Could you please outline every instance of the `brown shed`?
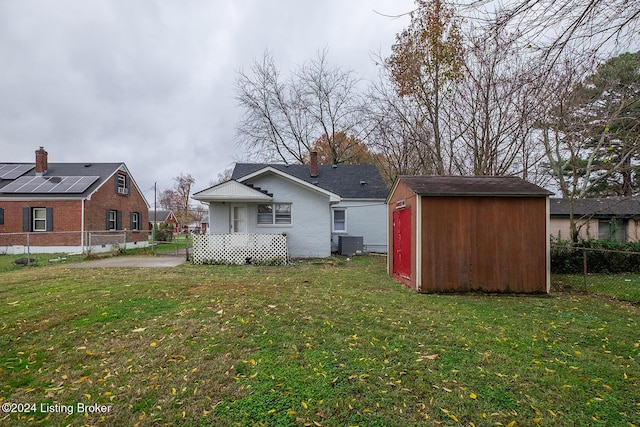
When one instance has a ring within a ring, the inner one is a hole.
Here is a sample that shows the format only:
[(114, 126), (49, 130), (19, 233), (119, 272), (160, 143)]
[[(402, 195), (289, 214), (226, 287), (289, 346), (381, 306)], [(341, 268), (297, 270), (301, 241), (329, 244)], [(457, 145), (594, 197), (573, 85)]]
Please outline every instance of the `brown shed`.
[(550, 281), (549, 270), (549, 191), (516, 177), (472, 176), (401, 176), (396, 180), (387, 199), (389, 224), (389, 245), (388, 268), (390, 275), (420, 292), (466, 292), (473, 291), (519, 293), (548, 293)]

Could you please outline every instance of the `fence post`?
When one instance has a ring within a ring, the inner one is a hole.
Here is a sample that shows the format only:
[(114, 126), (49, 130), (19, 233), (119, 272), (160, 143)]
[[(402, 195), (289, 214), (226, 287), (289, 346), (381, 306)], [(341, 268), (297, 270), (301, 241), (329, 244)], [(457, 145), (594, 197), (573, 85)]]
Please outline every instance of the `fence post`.
[(30, 233), (27, 232), (26, 238), (27, 248), (27, 266), (30, 266)]
[(587, 275), (588, 271), (587, 254), (587, 250), (583, 248), (583, 291), (587, 293)]
[(189, 234), (187, 234), (185, 240), (185, 251), (186, 261), (189, 261)]

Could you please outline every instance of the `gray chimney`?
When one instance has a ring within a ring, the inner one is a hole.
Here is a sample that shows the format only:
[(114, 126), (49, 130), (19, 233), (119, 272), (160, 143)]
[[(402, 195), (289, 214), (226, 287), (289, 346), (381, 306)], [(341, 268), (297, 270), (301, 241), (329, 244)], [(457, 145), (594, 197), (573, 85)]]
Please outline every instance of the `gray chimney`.
[(318, 153), (314, 151), (310, 153), (310, 176), (313, 177), (317, 177), (318, 175)]

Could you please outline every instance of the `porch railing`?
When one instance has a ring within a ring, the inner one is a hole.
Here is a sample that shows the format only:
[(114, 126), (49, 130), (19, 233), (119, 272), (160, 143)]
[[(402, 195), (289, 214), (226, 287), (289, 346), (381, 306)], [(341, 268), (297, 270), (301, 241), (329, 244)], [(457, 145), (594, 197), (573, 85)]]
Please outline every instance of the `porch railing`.
[(211, 234), (193, 235), (193, 264), (258, 264), (279, 265), (286, 264), (288, 256), (287, 243), (287, 238), (285, 234)]

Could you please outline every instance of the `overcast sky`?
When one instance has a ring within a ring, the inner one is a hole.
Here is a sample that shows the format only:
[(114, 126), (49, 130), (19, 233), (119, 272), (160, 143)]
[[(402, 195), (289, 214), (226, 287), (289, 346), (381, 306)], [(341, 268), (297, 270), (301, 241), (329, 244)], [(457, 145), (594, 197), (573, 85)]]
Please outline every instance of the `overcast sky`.
[(234, 98), (234, 83), (239, 70), (249, 70), (253, 61), (269, 49), (284, 74), (317, 55), (318, 51), (328, 47), (328, 64), (353, 70), (358, 78), (375, 79), (378, 71), (372, 60), (373, 53), (388, 55), (397, 33), (409, 23), (409, 17), (394, 19), (380, 15), (399, 15), (413, 9), (413, 0), (251, 0), (233, 1), (211, 0), (160, 1), (100, 0), (1, 0), (0, 8), (0, 162), (34, 162), (35, 150), (42, 145), (49, 152), (49, 162), (125, 162), (149, 202), (153, 204), (153, 186), (156, 181), (159, 190), (173, 187), (173, 177), (189, 173), (196, 179), (195, 191), (203, 189), (224, 170), (244, 156), (237, 148), (235, 130), (241, 111)]

